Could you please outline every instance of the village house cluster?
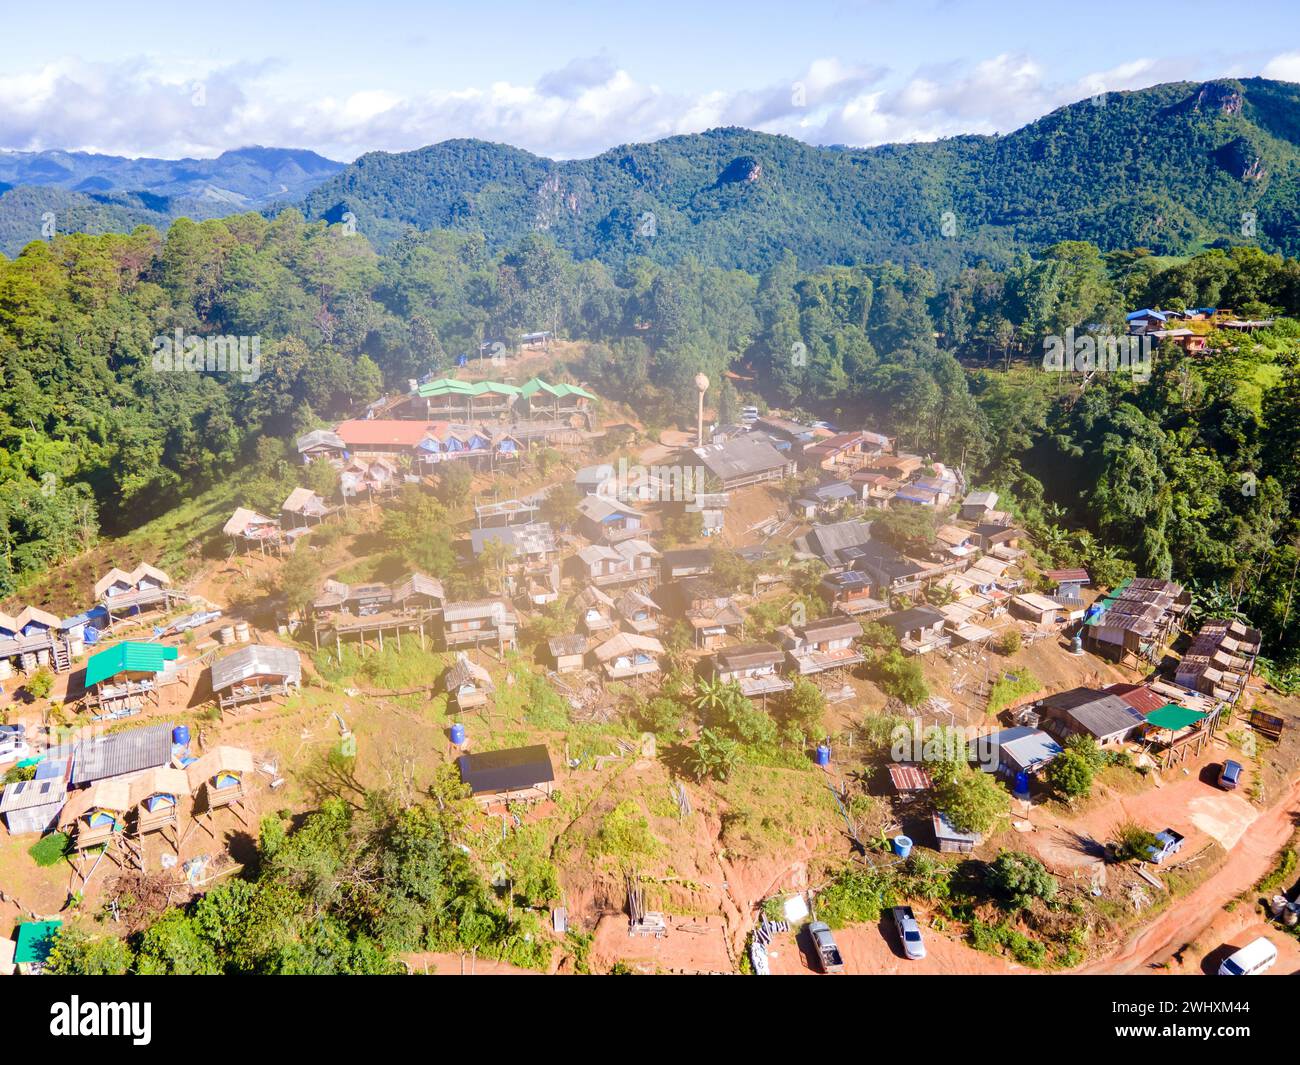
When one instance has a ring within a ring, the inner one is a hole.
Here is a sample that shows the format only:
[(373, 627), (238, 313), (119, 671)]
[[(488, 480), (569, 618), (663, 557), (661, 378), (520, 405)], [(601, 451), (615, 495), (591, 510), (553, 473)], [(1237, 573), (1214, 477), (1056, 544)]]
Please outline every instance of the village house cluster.
[[(971, 743), (971, 758), (1025, 795), (1074, 736), (1088, 736), (1104, 749), (1131, 747), (1165, 768), (1200, 753), (1244, 694), (1260, 650), (1259, 632), (1236, 620), (1206, 619), (1171, 673), (1157, 673), (1186, 620), (1190, 597), (1176, 582), (1138, 577), (1103, 591), (1084, 568), (1037, 571), (1027, 537), (993, 491), (968, 484), (962, 470), (901, 449), (893, 437), (747, 410), (739, 423), (715, 428), (633, 478), (626, 457), (584, 466), (581, 446), (597, 438), (591, 392), (534, 378), (523, 386), (432, 378), (373, 406), (367, 416), (306, 434), (297, 443), (304, 463), (323, 458), (342, 475), (337, 499), (298, 486), (273, 518), (240, 506), (223, 527), (237, 550), (281, 553), (362, 493), (381, 504), (399, 483), (433, 488), (429, 471), (441, 462), (469, 462), (483, 481), (540, 445), (560, 449), (578, 502), (574, 520), (562, 529), (543, 519), (548, 488), (524, 498), (480, 498), (452, 543), (467, 568), (491, 559), (492, 594), (456, 599), (438, 577), (413, 571), (392, 582), (324, 580), (309, 607), (266, 643), (244, 622), (225, 623), (219, 608), (175, 586), (167, 573), (147, 564), (107, 572), (93, 587), (93, 607), (64, 620), (30, 606), (0, 619), (0, 679), (45, 668), (69, 675), (67, 700), (100, 726), (136, 715), (165, 716), (169, 687), (194, 688), (219, 716), (289, 698), (304, 682), (294, 635), (339, 658), (350, 643), (362, 654), (407, 641), (447, 653), (444, 674), (428, 681), (448, 696), (451, 748), (471, 793), (485, 806), (545, 799), (556, 786), (555, 762), (544, 744), (480, 752), (466, 744), (464, 718), (490, 707), (499, 694), (492, 667), (520, 648), (528, 619), (562, 601), (573, 614), (573, 630), (541, 640), (535, 665), (577, 712), (611, 700), (611, 691), (654, 694), (667, 667), (669, 637), (682, 640), (697, 678), (731, 685), (761, 705), (807, 680), (834, 697), (874, 653), (881, 632), (901, 654), (987, 672), (994, 640), (1055, 641), (1063, 654), (1093, 654), (1150, 671), (1143, 683), (1073, 688), (1010, 707)], [(78, 855), (106, 843), (113, 862), (140, 867), (143, 837), (156, 832), (179, 854), (186, 833), (228, 809), (236, 818), (249, 789), (275, 785), (276, 767), (263, 756), (227, 745), (196, 751), (185, 727), (151, 724), (108, 734), (54, 738), (40, 751), (13, 731), (3, 741), (36, 774), (0, 792), (0, 814), (12, 835), (67, 830)], [(969, 852), (981, 841), (934, 805), (926, 761), (916, 756), (890, 765), (889, 778), (900, 809), (923, 812), (939, 851)], [(813, 567), (816, 603), (755, 634), (754, 612), (770, 593), (785, 591), (798, 567)], [(878, 534), (877, 522), (897, 507), (927, 516), (932, 536), (902, 547)], [(751, 583), (740, 588), (719, 569), (735, 559), (746, 564)], [(947, 704), (937, 698), (904, 712), (942, 718)], [(684, 541), (665, 533), (689, 517), (696, 522)], [(685, 468), (689, 493), (664, 489)], [(830, 758), (828, 740), (809, 737), (819, 759)]]

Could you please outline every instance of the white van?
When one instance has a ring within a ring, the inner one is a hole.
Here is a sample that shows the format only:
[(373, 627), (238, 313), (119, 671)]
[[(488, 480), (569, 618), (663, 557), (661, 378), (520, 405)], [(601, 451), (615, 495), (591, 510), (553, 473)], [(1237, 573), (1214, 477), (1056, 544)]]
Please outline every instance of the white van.
[(1259, 937), (1224, 960), (1218, 970), (1218, 975), (1258, 975), (1263, 973), (1274, 965), (1278, 958), (1278, 950), (1267, 937)]

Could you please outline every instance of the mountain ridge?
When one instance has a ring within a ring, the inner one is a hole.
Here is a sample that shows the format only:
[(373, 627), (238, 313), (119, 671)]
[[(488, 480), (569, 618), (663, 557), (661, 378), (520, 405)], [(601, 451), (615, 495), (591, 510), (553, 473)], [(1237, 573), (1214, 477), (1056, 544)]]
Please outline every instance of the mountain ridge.
[(555, 160), (521, 148), (474, 138), (454, 138), (405, 152), (371, 151), (345, 166), (303, 149), (241, 148), (209, 160), (135, 160), (78, 153), (0, 153), (0, 245), (11, 255), (40, 234), (36, 207), (44, 197), (68, 229), (127, 230), (140, 223), (164, 226), (177, 217), (211, 218), (253, 209), (269, 215), (295, 205), (310, 219), (351, 222), (381, 250), (411, 228), (478, 229), (494, 249), (540, 229), (578, 257), (601, 259), (616, 269), (638, 254), (666, 263), (690, 256), (724, 267), (760, 270), (791, 248), (803, 264), (889, 261), (927, 266), (942, 274), (983, 260), (997, 266), (1066, 238), (1091, 240), (1106, 250), (1143, 245), (1160, 254), (1185, 254), (1209, 246), (1256, 241), (1269, 249), (1300, 255), (1300, 84), (1255, 78), (1167, 83), (1064, 105), (1006, 135), (965, 134), (930, 142), (891, 143), (868, 148), (816, 145), (734, 126), (619, 145), (585, 159)]

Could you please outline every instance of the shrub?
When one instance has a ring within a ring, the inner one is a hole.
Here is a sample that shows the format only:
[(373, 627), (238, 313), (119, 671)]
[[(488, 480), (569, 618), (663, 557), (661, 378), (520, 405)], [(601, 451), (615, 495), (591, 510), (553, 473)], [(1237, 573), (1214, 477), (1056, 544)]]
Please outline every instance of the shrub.
[(1116, 830), (1116, 854), (1119, 860), (1146, 860), (1150, 859), (1149, 848), (1160, 846), (1155, 834), (1135, 822), (1129, 821), (1119, 825)]
[(925, 701), (929, 697), (929, 692), (920, 663), (913, 658), (905, 658), (898, 649), (892, 649), (880, 661), (877, 668), (883, 690), (888, 694), (901, 700), (905, 705), (914, 707)]
[(1003, 851), (987, 868), (985, 875), (986, 884), (1000, 899), (1016, 910), (1025, 908), (1036, 898), (1049, 903), (1057, 893), (1058, 883), (1038, 859), (1021, 852)]
[(54, 676), (48, 669), (41, 667), (26, 680), (23, 688), (35, 699), (43, 699), (47, 697), (53, 688), (54, 682)]
[(1067, 748), (1050, 763), (1046, 772), (1046, 780), (1052, 788), (1068, 800), (1090, 795), (1093, 782), (1093, 766), (1083, 754), (1073, 748)]
[(935, 803), (959, 832), (986, 833), (1009, 812), (1010, 797), (995, 781), (991, 775), (960, 766), (954, 774), (935, 785)]
[(634, 713), (637, 723), (642, 729), (659, 734), (675, 732), (681, 725), (683, 714), (683, 707), (675, 700), (662, 696), (639, 702)]
[(70, 840), (67, 834), (60, 832), (55, 832), (44, 837), (28, 849), (29, 854), (39, 867), (48, 867), (57, 864), (67, 853)]

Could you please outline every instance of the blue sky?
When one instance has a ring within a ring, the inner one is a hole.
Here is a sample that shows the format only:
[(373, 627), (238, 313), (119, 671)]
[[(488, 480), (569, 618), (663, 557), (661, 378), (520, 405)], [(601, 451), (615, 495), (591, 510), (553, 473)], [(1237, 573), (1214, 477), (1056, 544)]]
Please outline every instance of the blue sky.
[(220, 5), (65, 2), (55, 18), (42, 4), (6, 11), (0, 54), (0, 149), (76, 148), (132, 155), (210, 155), (249, 143), (311, 148), (345, 160), (368, 150), (403, 150), (455, 136), (484, 136), (562, 158), (592, 154), (616, 144), (729, 124), (745, 125), (821, 143), (871, 144), (975, 132), (1007, 132), (1060, 105), (1103, 90), (1123, 90), (1165, 81), (1262, 74), (1300, 81), (1300, 24), (1293, 2), (1043, 3), (954, 0), (792, 0), (521, 3), (314, 3), (225, 0)]

